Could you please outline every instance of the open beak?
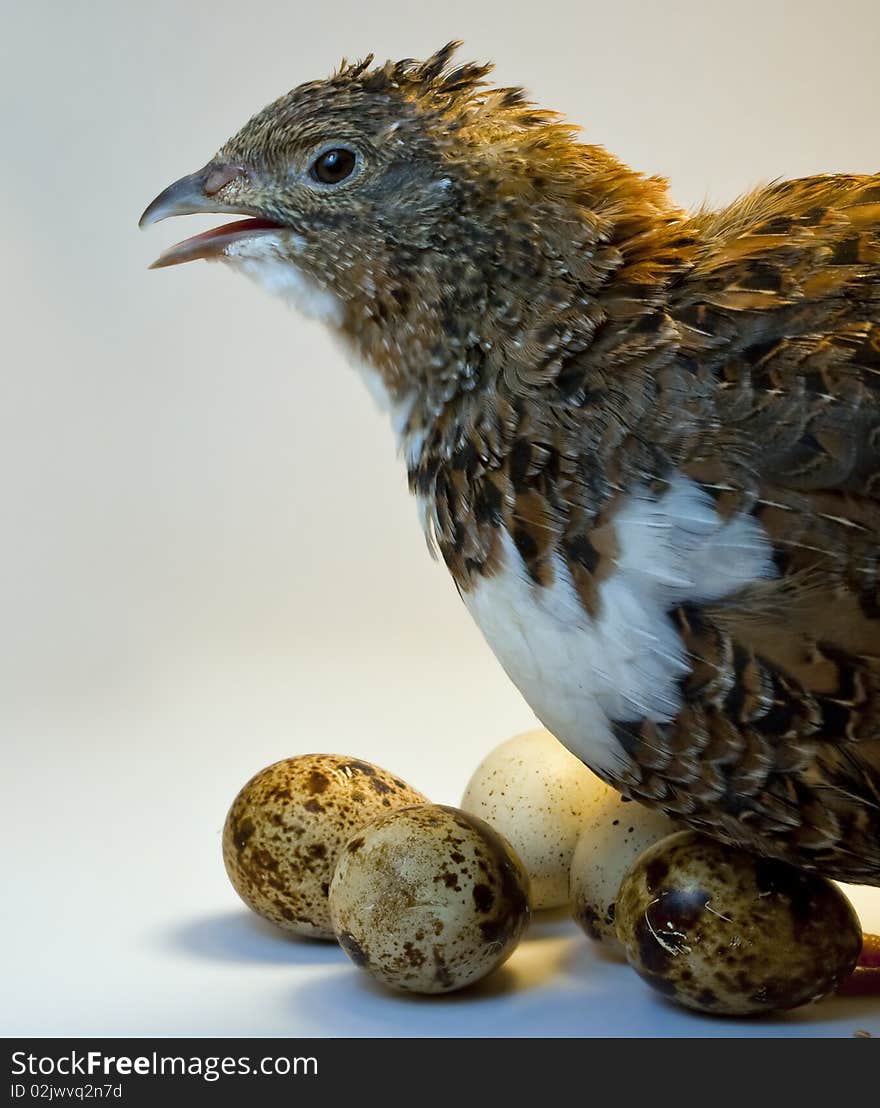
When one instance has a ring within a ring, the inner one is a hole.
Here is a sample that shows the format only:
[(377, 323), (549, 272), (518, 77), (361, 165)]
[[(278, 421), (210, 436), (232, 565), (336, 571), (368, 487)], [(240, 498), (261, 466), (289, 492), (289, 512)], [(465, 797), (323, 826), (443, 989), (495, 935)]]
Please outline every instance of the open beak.
[[(224, 164), (210, 163), (202, 169), (175, 182), (158, 195), (146, 208), (139, 220), (139, 226), (143, 228), (169, 217), (191, 214), (209, 214), (216, 213), (253, 216), (253, 209), (229, 204), (217, 199), (216, 194), (227, 184), (246, 173), (242, 167)], [(278, 231), (282, 225), (258, 216), (234, 221), (184, 240), (164, 251), (149, 268), (159, 268), (199, 259), (214, 259), (225, 256), (230, 245), (241, 240)]]

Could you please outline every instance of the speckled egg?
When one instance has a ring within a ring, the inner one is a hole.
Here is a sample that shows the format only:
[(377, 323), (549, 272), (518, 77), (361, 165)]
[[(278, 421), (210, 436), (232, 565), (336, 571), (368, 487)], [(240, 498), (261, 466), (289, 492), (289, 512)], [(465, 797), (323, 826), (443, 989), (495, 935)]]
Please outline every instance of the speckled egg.
[(421, 993), (445, 993), (470, 985), (503, 963), (517, 945), (528, 920), (528, 875), (508, 843), (482, 820), (452, 807), (428, 805), (392, 812), (354, 835), (341, 851), (330, 889), (330, 912), (337, 939), (353, 961), (391, 988)]
[(257, 913), (288, 931), (314, 938), (333, 939), (328, 906), (328, 893), (334, 866), (341, 847), (353, 832), (390, 810), (427, 801), (425, 797), (395, 775), (359, 759), (335, 754), (309, 754), (282, 760), (260, 771), (240, 790), (227, 816), (223, 833), (223, 856), (228, 876), (242, 900)]
[(617, 932), (631, 966), (654, 988), (686, 1007), (719, 1015), (748, 1015), (793, 1008), (829, 994), (852, 973), (861, 949), (861, 930), (853, 907), (832, 882), (777, 861), (762, 859), (685, 831), (669, 836), (645, 851), (627, 872), (621, 884), (616, 911)]
[(622, 877), (629, 866), (649, 846), (677, 830), (678, 825), (663, 814), (626, 799), (610, 787), (599, 781), (592, 802), (585, 813), (582, 830), (574, 851), (570, 874), (570, 895), (573, 917), (588, 936), (603, 943), (622, 954), (622, 947), (617, 938), (615, 926), (616, 901)]
[(569, 874), (575, 845), (584, 822), (599, 797), (609, 788), (547, 730), (539, 729), (515, 736), (492, 750), (480, 764), (469, 781), (462, 800), (462, 809), (486, 821), (510, 842), (528, 871), (531, 885), (531, 907), (536, 910), (561, 906), (569, 902)]

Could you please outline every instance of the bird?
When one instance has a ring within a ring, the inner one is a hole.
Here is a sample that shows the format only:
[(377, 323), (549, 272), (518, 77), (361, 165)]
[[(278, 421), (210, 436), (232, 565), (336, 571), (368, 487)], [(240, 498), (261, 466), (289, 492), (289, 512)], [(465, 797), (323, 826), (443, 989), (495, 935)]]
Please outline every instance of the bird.
[(843, 881), (880, 886), (880, 176), (824, 174), (763, 185), (724, 208), (688, 210), (675, 203), (665, 179), (633, 170), (558, 114), (534, 105), (520, 87), (494, 87), (490, 64), (458, 62), (453, 41), (425, 60), (345, 61), (326, 79), (302, 84), (255, 115), (204, 167), (169, 186), (145, 210), (140, 225), (190, 213), (230, 214), (237, 219), (170, 247), (153, 264), (160, 268), (196, 259), (219, 260), (328, 326), (389, 416), (430, 549), (441, 558), (490, 648), (542, 724), (620, 793), (722, 842)]

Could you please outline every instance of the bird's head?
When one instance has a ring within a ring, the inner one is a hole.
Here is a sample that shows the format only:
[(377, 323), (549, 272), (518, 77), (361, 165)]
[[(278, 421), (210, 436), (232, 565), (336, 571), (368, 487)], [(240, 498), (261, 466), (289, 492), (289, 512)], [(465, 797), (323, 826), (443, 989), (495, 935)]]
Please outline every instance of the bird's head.
[(144, 211), (141, 226), (175, 215), (215, 213), (249, 217), (192, 237), (165, 251), (153, 265), (161, 267), (195, 259), (224, 260), (334, 325), (378, 371), (393, 400), (417, 392), (432, 394), (434, 407), (457, 385), (470, 389), (508, 347), (529, 350), (529, 327), (541, 327), (541, 305), (564, 328), (567, 308), (583, 317), (584, 299), (621, 261), (608, 229), (637, 181), (644, 210), (658, 201), (659, 191), (598, 148), (576, 143), (573, 127), (527, 103), (520, 89), (487, 88), (488, 64), (449, 64), (457, 43), (450, 43), (426, 61), (345, 64), (329, 79), (301, 85), (253, 117), (203, 168), (169, 186)]
[(202, 169), (172, 184), (151, 203), (141, 218), (141, 227), (170, 216), (197, 213), (224, 213), (251, 217), (191, 238), (167, 250), (154, 264), (157, 268), (204, 257), (240, 264), (270, 262), (289, 264), (347, 300), (370, 286), (370, 278), (393, 279), (396, 267), (406, 267), (402, 256), (443, 244), (443, 234), (460, 200), (455, 199), (461, 171), (450, 164), (455, 146), (448, 129), (450, 111), (477, 86), (487, 67), (468, 66), (444, 75), (451, 45), (421, 65), (407, 61), (370, 70), (368, 61), (343, 67), (329, 79), (301, 85), (254, 116)]

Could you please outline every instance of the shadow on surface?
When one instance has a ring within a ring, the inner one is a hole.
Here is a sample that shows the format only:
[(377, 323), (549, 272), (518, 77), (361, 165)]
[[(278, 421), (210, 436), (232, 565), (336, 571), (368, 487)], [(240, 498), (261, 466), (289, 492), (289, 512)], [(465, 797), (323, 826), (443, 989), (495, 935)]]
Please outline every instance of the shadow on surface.
[(289, 936), (245, 910), (234, 910), (184, 921), (161, 933), (162, 947), (174, 954), (227, 964), (323, 966), (320, 979), (307, 979), (289, 993), (289, 1007), (310, 1024), (311, 1035), (465, 1036), (636, 1037), (850, 1037), (863, 1028), (879, 1034), (877, 997), (832, 998), (791, 1012), (751, 1019), (700, 1016), (677, 1007), (646, 987), (628, 967), (599, 944), (588, 942), (562, 913), (538, 913), (526, 937), (511, 959), (493, 974), (465, 990), (439, 996), (393, 993), (353, 965), (336, 944)]
[(335, 943), (288, 935), (249, 912), (236, 910), (186, 921), (175, 926), (162, 936), (163, 944), (178, 952), (215, 961), (257, 964), (304, 965), (309, 964), (322, 965), (347, 963), (347, 958)]
[(436, 996), (396, 993), (386, 989), (366, 973), (349, 964), (293, 988), (289, 1004), (301, 1019), (305, 1012), (315, 1035), (422, 1037), (665, 1037), (726, 1038), (850, 1037), (863, 1028), (878, 1034), (878, 1006), (875, 998), (833, 998), (793, 1011), (751, 1020), (704, 1016), (677, 1007), (647, 987), (627, 965), (576, 934), (555, 935), (552, 926), (547, 937), (532, 935), (499, 970), (467, 990)]
[[(355, 965), (296, 987), (291, 994), (291, 1006), (300, 1014), (307, 1012), (317, 1034), (354, 1035), (384, 1035), (402, 1037), (576, 1036), (585, 1033), (575, 1014), (597, 999), (590, 984), (582, 991), (572, 988), (582, 971), (583, 955), (589, 961), (588, 945), (570, 934), (562, 937), (551, 935), (522, 943), (511, 959), (489, 976), (461, 991), (431, 996), (391, 991)], [(561, 986), (566, 995), (547, 994)]]

